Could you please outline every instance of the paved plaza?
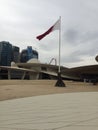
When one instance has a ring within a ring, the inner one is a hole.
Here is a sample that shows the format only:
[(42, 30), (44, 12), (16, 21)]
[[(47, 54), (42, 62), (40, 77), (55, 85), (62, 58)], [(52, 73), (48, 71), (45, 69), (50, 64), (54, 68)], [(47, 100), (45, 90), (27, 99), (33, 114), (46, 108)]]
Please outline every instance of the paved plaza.
[(0, 101), (0, 130), (98, 130), (98, 92), (82, 92), (80, 93), (70, 93), (60, 94), (48, 95), (32, 97), (17, 99), (2, 101)]

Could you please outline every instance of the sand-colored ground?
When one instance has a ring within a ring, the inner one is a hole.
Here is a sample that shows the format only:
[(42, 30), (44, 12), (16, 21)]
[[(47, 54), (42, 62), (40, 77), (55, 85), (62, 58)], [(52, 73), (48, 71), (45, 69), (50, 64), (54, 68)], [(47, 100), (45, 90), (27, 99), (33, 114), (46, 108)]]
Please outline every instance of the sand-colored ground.
[(64, 81), (66, 85), (66, 87), (55, 87), (56, 80), (0, 80), (0, 101), (5, 100), (17, 98), (29, 97), (34, 96), (41, 95), (54, 94), (58, 93), (75, 92), (89, 92), (93, 91), (94, 92), (98, 91), (98, 85), (94, 85), (90, 83), (77, 82), (69, 81)]

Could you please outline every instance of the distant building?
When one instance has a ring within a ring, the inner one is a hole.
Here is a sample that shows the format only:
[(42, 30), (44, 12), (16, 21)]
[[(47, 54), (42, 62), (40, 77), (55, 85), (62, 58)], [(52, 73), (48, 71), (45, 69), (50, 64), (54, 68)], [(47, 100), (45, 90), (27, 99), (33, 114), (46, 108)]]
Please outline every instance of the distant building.
[[(31, 46), (28, 46), (27, 49), (22, 50), (21, 54), (20, 52), (20, 48), (16, 46), (14, 46), (9, 42), (5, 41), (1, 41), (0, 44), (0, 66), (11, 66), (11, 62), (19, 63), (20, 62), (25, 63), (25, 62), (38, 59), (38, 53), (35, 49), (34, 51)], [(8, 79), (8, 70), (6, 69), (1, 69), (0, 72), (0, 79)], [(13, 78), (20, 79), (21, 76), (23, 72), (18, 72), (18, 74), (15, 70), (11, 72), (11, 75)], [(26, 79), (28, 79), (28, 75), (27, 74)]]
[(16, 46), (14, 46), (9, 42), (5, 41), (1, 41), (0, 44), (0, 66), (10, 66), (12, 61), (16, 63), (20, 62), (24, 63), (30, 60), (31, 59), (38, 59), (38, 52), (35, 50), (31, 48), (33, 47), (29, 46), (26, 48), (28, 49), (23, 49), (20, 54), (20, 48)]
[(12, 44), (6, 41), (1, 41), (0, 44), (0, 65), (3, 66), (10, 66), (12, 61), (17, 62), (19, 62), (19, 48), (20, 47), (12, 46)]
[(28, 61), (29, 60), (35, 58), (33, 59), (38, 59), (38, 53), (35, 49), (34, 51), (31, 46), (28, 46), (27, 49), (23, 49), (20, 55), (20, 62), (24, 63)]
[(16, 63), (20, 62), (20, 56), (19, 58), (20, 55), (19, 50), (21, 49), (19, 47), (13, 46), (12, 47), (12, 61), (14, 61)]
[(0, 43), (0, 65), (3, 66), (10, 66), (11, 65), (12, 57), (12, 45), (8, 42), (3, 41), (1, 42)]

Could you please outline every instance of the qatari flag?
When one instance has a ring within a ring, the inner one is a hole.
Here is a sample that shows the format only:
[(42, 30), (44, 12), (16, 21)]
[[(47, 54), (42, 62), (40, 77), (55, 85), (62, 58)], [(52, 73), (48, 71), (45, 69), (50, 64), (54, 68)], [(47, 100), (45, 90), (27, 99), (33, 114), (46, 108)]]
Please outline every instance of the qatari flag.
[(43, 38), (47, 35), (49, 34), (53, 31), (61, 29), (60, 28), (60, 19), (52, 26), (44, 33), (36, 37), (38, 40), (44, 39)]

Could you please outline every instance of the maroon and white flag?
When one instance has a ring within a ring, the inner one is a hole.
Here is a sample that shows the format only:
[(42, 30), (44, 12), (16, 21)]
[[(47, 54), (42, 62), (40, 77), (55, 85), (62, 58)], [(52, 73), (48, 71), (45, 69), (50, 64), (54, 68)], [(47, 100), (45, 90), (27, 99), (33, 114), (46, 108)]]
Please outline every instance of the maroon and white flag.
[(51, 32), (56, 30), (60, 30), (60, 19), (52, 26), (44, 33), (36, 37), (38, 40), (44, 39), (43, 38), (47, 35), (51, 33)]

